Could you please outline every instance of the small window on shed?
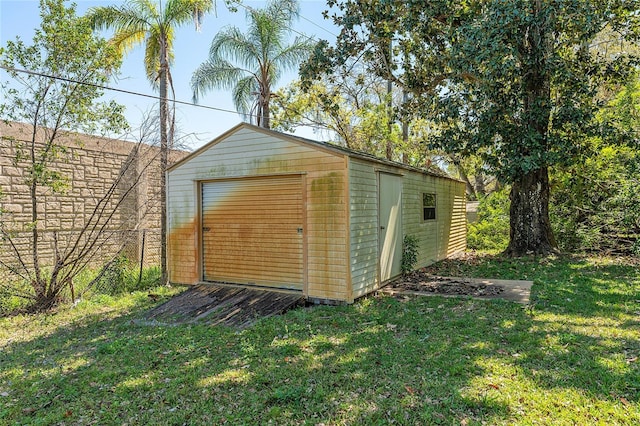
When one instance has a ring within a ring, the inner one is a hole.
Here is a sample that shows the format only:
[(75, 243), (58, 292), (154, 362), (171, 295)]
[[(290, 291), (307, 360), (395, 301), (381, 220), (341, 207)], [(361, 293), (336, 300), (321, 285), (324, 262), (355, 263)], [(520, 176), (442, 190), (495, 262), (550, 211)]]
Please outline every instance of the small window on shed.
[(436, 193), (423, 193), (423, 221), (432, 220), (436, 220)]

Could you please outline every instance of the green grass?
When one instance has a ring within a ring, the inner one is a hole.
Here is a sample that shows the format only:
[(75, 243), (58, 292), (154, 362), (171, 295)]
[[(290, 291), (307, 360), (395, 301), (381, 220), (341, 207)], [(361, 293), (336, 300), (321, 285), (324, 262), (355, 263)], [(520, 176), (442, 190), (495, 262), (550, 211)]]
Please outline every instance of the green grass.
[[(319, 306), (292, 311), (284, 316), (262, 320), (244, 331), (202, 325), (150, 327), (137, 322), (154, 303), (142, 292), (123, 297), (100, 296), (49, 315), (0, 318), (0, 424), (310, 424), (340, 425), (507, 424), (530, 425), (640, 424), (640, 270), (628, 261), (556, 258), (512, 260), (486, 256), (462, 261), (445, 261), (430, 269), (436, 274), (534, 280), (533, 305), (527, 308), (509, 302), (429, 297), (398, 299), (386, 296), (370, 297), (350, 306)], [(180, 289), (153, 289), (166, 298)]]
[[(137, 265), (121, 256), (110, 266), (100, 280), (93, 282), (101, 270), (97, 267), (88, 267), (83, 269), (73, 278), (75, 297), (80, 299), (94, 297), (98, 295), (117, 295), (149, 289), (157, 285), (160, 279), (161, 272), (158, 266), (144, 267), (141, 272)], [(20, 294), (34, 295), (33, 289), (28, 281), (12, 281), (11, 285), (0, 281), (0, 286), (6, 289), (5, 293), (14, 294), (10, 296), (0, 293), (0, 316), (5, 316), (17, 312), (31, 312), (33, 300), (16, 296)], [(61, 297), (65, 301), (71, 302), (71, 293), (69, 287), (64, 286)], [(45, 268), (42, 273), (50, 275), (51, 271)], [(1, 270), (0, 275), (0, 280), (2, 279), (2, 273), (7, 271)]]

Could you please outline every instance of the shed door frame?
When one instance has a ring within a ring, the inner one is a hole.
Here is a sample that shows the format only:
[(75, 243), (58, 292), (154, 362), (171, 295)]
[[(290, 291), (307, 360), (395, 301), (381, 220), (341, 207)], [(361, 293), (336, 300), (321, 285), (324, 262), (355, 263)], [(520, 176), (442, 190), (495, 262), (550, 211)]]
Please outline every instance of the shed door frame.
[[(216, 178), (196, 181), (198, 222), (197, 230), (198, 274), (201, 282), (204, 282), (205, 270), (204, 261), (203, 226), (203, 201), (202, 197), (203, 186), (209, 183), (234, 181), (243, 180), (252, 180), (264, 178), (295, 177), (300, 176), (302, 220), (302, 291), (305, 296), (308, 292), (308, 263), (307, 222), (307, 199), (306, 172), (295, 172), (293, 173), (265, 174), (257, 175), (235, 176)], [(287, 287), (282, 287), (281, 290), (287, 290)], [(272, 289), (278, 290), (277, 286)]]
[(402, 220), (402, 211), (403, 179), (402, 175), (384, 172), (378, 172), (378, 280), (380, 285), (386, 281), (401, 274), (402, 241), (403, 237)]

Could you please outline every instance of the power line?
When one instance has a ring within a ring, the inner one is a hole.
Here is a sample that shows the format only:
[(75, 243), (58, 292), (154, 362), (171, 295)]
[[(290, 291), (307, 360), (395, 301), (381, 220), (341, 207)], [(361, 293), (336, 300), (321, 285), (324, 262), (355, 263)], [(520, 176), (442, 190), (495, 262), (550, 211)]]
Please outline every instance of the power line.
[(337, 38), (338, 36), (329, 30), (321, 26), (315, 22), (301, 15), (299, 15), (301, 19), (302, 19), (310, 23), (320, 29)]
[[(23, 73), (34, 76), (48, 78), (75, 84), (90, 86), (100, 89), (113, 91), (131, 95), (143, 97), (156, 100), (160, 100), (160, 96), (151, 95), (113, 87), (82, 81), (72, 79), (64, 77), (56, 76), (44, 73), (0, 65), (0, 68), (10, 72)], [(168, 102), (194, 107), (217, 111), (226, 113), (239, 114), (243, 116), (258, 119), (258, 115), (247, 111), (247, 113), (210, 106), (197, 104), (184, 101), (175, 100), (167, 98)], [(281, 104), (280, 107), (291, 112), (297, 112)]]
[[(301, 15), (297, 15), (302, 19), (310, 23), (320, 29), (326, 32), (335, 37), (337, 37), (337, 35), (331, 31), (325, 28), (313, 21)], [(301, 36), (317, 41), (317, 38), (314, 36), (310, 36), (299, 31), (289, 26), (287, 29)], [(257, 10), (242, 3), (238, 0), (230, 0), (235, 4), (245, 9), (251, 13)]]
[[(113, 91), (156, 100), (161, 100), (160, 96), (151, 95), (112, 87), (88, 82), (81, 81), (63, 77), (47, 74), (40, 72), (32, 71), (0, 65), (0, 68), (13, 72), (23, 73), (35, 76), (49, 78), (70, 83), (85, 85), (105, 90)], [(178, 104), (228, 113), (238, 114), (238, 112), (231, 110), (210, 106), (197, 104), (189, 102), (166, 98), (167, 102), (172, 102)]]
[[(143, 97), (156, 100), (162, 100), (159, 96), (136, 92), (93, 83), (80, 81), (68, 78), (47, 74), (40, 72), (26, 70), (0, 65), (0, 68), (4, 69), (8, 71), (16, 72), (63, 81), (70, 83), (90, 86), (104, 90), (118, 92), (130, 95)], [(258, 119), (257, 114), (247, 113), (242, 113), (238, 111), (205, 105), (197, 104), (190, 102), (167, 98), (167, 101), (176, 104), (206, 109), (225, 113), (240, 114), (246, 117), (252, 117)], [(301, 15), (297, 15), (302, 19), (333, 36), (337, 38), (337, 35), (313, 21)], [(313, 40), (319, 40), (314, 36), (310, 36), (299, 31), (291, 27), (286, 27), (291, 31), (303, 37)], [(232, 0), (230, 1), (252, 13), (255, 9), (242, 3), (238, 0)], [(281, 104), (282, 109), (288, 110), (289, 109)]]

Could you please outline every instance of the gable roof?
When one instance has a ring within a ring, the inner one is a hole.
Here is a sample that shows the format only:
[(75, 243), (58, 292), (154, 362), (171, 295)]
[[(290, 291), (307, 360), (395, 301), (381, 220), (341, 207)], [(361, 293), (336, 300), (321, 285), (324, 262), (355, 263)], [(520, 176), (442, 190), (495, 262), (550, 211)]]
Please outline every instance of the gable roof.
[(351, 149), (327, 142), (322, 142), (309, 139), (294, 135), (284, 133), (243, 122), (235, 126), (174, 164), (167, 169), (169, 171), (182, 165), (219, 142), (234, 134), (241, 130), (246, 129), (254, 131), (278, 138), (285, 139), (295, 143), (313, 147), (319, 149), (338, 155), (356, 158), (371, 162), (417, 172), (424, 174), (448, 179), (458, 181), (443, 171), (435, 167), (429, 170), (412, 166), (402, 163), (377, 157), (371, 154)]

